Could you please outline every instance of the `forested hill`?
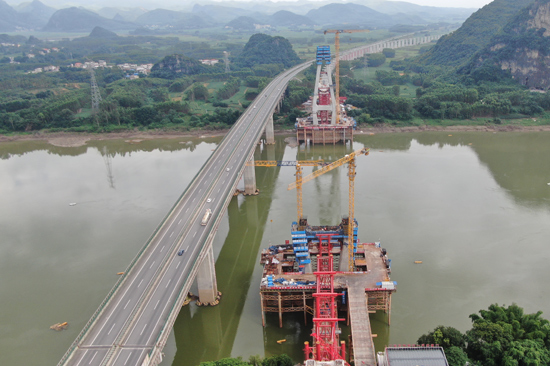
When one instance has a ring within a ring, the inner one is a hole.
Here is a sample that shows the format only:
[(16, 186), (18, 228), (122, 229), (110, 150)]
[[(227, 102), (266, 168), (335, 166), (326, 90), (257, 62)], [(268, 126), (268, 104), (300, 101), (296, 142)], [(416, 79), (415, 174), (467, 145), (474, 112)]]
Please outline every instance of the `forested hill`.
[(446, 36), (442, 37), (434, 47), (421, 57), (420, 62), (430, 65), (453, 66), (460, 66), (467, 62), (471, 57), (475, 53), (484, 47), (495, 35), (501, 31), (505, 24), (523, 8), (530, 4), (533, 0), (495, 0), (470, 16), (458, 30)]
[(536, 0), (530, 5), (523, 9), (504, 27), (502, 32), (493, 38), (483, 49), (478, 52), (462, 70), (463, 73), (475, 73), (478, 79), (488, 79), (495, 82), (495, 75), (500, 71), (509, 72), (517, 82), (532, 89), (546, 90), (550, 89), (550, 67), (547, 62), (550, 57), (550, 0)]
[(300, 62), (300, 60), (289, 41), (285, 38), (278, 36), (272, 37), (268, 35), (259, 33), (250, 37), (242, 52), (235, 61), (239, 65), (242, 67), (253, 67), (254, 65), (267, 64), (282, 64), (286, 67), (290, 67)]

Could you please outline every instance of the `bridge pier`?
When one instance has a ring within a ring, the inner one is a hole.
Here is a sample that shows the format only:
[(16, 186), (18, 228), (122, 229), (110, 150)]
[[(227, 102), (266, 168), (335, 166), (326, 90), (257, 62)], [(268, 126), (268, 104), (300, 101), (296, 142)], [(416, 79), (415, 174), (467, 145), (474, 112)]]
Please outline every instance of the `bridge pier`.
[(271, 144), (275, 144), (274, 133), (274, 125), (273, 114), (271, 114), (266, 124), (265, 130), (266, 138), (266, 144), (270, 145)]
[(215, 265), (214, 258), (213, 248), (211, 244), (209, 244), (209, 247), (206, 251), (206, 255), (203, 260), (199, 267), (197, 275), (197, 279), (199, 300), (202, 303), (213, 303), (217, 298), (218, 293), (215, 269)]
[(256, 194), (256, 180), (255, 173), (254, 158), (253, 156), (250, 160), (250, 164), (246, 164), (244, 170), (244, 175), (243, 173), (244, 178), (245, 190), (244, 195), (252, 195)]

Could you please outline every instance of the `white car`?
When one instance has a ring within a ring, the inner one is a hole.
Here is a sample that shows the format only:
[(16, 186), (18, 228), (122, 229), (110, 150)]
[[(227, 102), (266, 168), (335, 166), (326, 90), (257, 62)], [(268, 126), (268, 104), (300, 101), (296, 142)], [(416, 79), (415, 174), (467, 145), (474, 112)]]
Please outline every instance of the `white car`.
[(207, 199), (207, 203), (209, 203), (213, 201), (211, 200), (213, 199), (209, 198)]
[(230, 170), (230, 168), (226, 168), (226, 171), (229, 172)]

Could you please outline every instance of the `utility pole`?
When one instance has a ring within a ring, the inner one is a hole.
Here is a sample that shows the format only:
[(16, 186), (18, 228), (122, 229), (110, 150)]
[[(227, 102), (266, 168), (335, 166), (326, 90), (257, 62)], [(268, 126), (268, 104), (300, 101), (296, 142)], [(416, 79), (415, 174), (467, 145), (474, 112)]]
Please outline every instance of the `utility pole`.
[(91, 77), (91, 86), (92, 108), (92, 114), (96, 114), (99, 110), (99, 104), (102, 100), (97, 83), (95, 78), (95, 74), (93, 68), (90, 69)]
[(228, 73), (230, 71), (228, 55), (229, 55), (229, 52), (225, 51), (223, 51), (224, 55), (225, 71), (225, 73)]

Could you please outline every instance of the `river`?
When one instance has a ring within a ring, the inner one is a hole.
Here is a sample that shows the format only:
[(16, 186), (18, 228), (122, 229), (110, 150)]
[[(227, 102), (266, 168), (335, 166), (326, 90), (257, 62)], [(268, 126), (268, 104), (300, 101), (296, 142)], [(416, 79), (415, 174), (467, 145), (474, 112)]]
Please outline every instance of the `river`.
[[(550, 158), (550, 133), (451, 133), (432, 132), (412, 134), (357, 135), (353, 148), (370, 147), (371, 155), (358, 157), (355, 191), (360, 241), (381, 241), (392, 260), (392, 278), (399, 286), (392, 300), (391, 327), (386, 326), (387, 317), (382, 313), (371, 316), (378, 351), (388, 344), (413, 344), (419, 336), (439, 325), (454, 326), (463, 332), (470, 327), (469, 315), (492, 304), (519, 304), (528, 314), (542, 309), (544, 318), (550, 318), (550, 294), (545, 290), (550, 273)], [(5, 364), (31, 366), (56, 364), (123, 271), (215, 148), (221, 139), (182, 139), (133, 142), (118, 141), (92, 141), (82, 148), (59, 148), (40, 141), (0, 143), (0, 277), (0, 325), (0, 353)], [(220, 306), (211, 308), (183, 307), (167, 345), (163, 365), (193, 366), (205, 360), (230, 357), (287, 353), (297, 362), (302, 360), (303, 341), (309, 340), (310, 327), (303, 324), (302, 316), (284, 315), (284, 327), (280, 330), (276, 316), (269, 318), (265, 329), (261, 324), (258, 287), (261, 271), (258, 261), (259, 249), (288, 240), (290, 224), (296, 218), (295, 192), (285, 189), (294, 179), (294, 168), (255, 168), (260, 196), (233, 199), (219, 229), (214, 244), (219, 289), (224, 293)], [(311, 223), (332, 224), (347, 212), (347, 170), (342, 167), (304, 185), (304, 211)], [(333, 161), (353, 150), (350, 146), (337, 145), (291, 148), (278, 136), (275, 147), (259, 147), (255, 159), (297, 160), (317, 158)], [(50, 324), (69, 321), (68, 329), (59, 333), (49, 329)], [(288, 342), (278, 345), (276, 340), (285, 338)]]

